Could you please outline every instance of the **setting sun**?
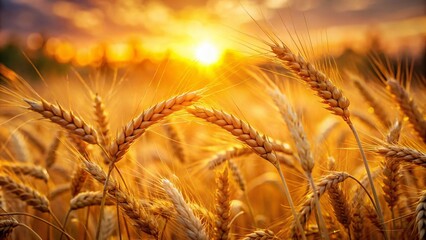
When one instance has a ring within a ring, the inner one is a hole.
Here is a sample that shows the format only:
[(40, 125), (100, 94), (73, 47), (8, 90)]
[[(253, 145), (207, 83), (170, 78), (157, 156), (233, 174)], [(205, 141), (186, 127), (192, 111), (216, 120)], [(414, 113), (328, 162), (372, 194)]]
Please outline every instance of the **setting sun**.
[(218, 61), (220, 57), (220, 53), (218, 48), (212, 44), (208, 42), (203, 42), (196, 47), (195, 52), (195, 56), (198, 61), (202, 64), (206, 65), (210, 65), (217, 62)]

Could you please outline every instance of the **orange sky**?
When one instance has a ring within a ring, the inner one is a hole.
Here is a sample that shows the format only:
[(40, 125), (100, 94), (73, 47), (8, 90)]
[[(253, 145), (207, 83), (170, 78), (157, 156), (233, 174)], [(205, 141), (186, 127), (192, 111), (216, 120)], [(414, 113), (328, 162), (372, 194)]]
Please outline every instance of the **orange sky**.
[(112, 48), (118, 48), (124, 44), (130, 44), (149, 52), (166, 52), (170, 50), (183, 54), (188, 53), (193, 45), (206, 40), (215, 43), (221, 48), (235, 49), (240, 52), (250, 52), (251, 47), (262, 43), (245, 36), (250, 35), (256, 39), (265, 38), (254, 20), (261, 22), (265, 28), (270, 28), (286, 41), (290, 40), (285, 27), (289, 28), (293, 35), (303, 35), (309, 30), (312, 43), (346, 45), (358, 41), (354, 48), (362, 48), (367, 34), (375, 33), (381, 35), (390, 52), (398, 52), (402, 45), (414, 52), (425, 44), (426, 32), (425, 2), (421, 0), (348, 0), (344, 1), (332, 0), (213, 0), (196, 1), (192, 0), (146, 1), (130, 0), (112, 1), (98, 0), (57, 1), (43, 0), (3, 0), (0, 36), (3, 42), (14, 34), (28, 39), (31, 33), (39, 32), (50, 38), (65, 40), (77, 48), (82, 48), (102, 44), (110, 44)]

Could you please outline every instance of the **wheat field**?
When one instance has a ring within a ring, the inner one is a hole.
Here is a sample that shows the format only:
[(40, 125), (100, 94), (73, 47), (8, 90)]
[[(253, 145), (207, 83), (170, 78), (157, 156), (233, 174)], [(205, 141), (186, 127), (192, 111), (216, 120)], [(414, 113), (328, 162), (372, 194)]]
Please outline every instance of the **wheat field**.
[(413, 73), (409, 67), (390, 66), (376, 58), (367, 63), (373, 66), (369, 72), (335, 65), (331, 58), (323, 63), (269, 34), (262, 47), (263, 54), (255, 61), (236, 62), (215, 70), (221, 74), (213, 77), (189, 70), (179, 71), (180, 65), (170, 66), (161, 73), (134, 71), (127, 74), (110, 74), (99, 71), (95, 74), (70, 73), (68, 78), (59, 81), (51, 78), (35, 81), (19, 77), (19, 70), (1, 66), (0, 165), (0, 239), (275, 239), (426, 239), (426, 119), (424, 113), (426, 106), (424, 77)]

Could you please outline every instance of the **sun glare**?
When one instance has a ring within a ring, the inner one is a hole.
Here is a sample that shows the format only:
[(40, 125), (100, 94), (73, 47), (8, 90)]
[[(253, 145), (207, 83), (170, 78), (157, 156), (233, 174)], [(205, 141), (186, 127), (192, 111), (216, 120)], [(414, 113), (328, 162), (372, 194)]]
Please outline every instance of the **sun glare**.
[(208, 42), (203, 42), (196, 47), (195, 52), (195, 56), (196, 58), (201, 64), (206, 65), (210, 65), (215, 63), (219, 61), (220, 56), (220, 52), (218, 48), (214, 45)]

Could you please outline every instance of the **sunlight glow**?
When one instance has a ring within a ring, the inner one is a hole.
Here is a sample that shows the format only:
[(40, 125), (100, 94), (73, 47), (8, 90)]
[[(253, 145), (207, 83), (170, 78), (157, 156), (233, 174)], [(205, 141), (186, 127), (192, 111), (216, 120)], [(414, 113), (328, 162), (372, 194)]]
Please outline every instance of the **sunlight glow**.
[(203, 42), (196, 47), (195, 52), (195, 56), (196, 58), (201, 64), (206, 65), (210, 65), (218, 62), (220, 58), (220, 52), (218, 48), (214, 45), (208, 42)]

